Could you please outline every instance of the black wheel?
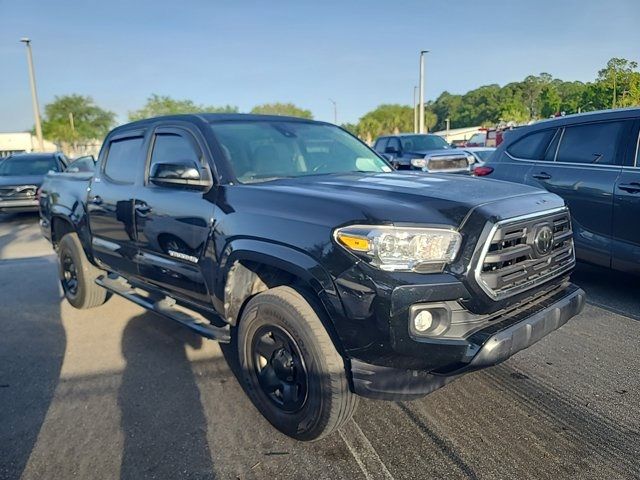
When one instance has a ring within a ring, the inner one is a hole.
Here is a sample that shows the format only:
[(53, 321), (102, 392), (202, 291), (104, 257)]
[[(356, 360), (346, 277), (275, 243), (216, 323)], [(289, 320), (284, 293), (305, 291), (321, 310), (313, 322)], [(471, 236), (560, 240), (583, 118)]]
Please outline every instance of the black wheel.
[(271, 424), (284, 433), (299, 440), (316, 440), (333, 432), (350, 419), (357, 405), (357, 397), (350, 391), (343, 361), (316, 312), (300, 293), (289, 287), (277, 287), (259, 294), (249, 301), (240, 320), (237, 337), (239, 358), (243, 379), (248, 393), (255, 405)]
[(90, 263), (86, 256), (76, 233), (67, 233), (60, 241), (58, 250), (59, 264), (59, 276), (65, 296), (69, 303), (76, 308), (83, 309), (95, 307), (103, 304), (107, 298), (107, 291), (95, 283), (95, 278), (104, 273)]

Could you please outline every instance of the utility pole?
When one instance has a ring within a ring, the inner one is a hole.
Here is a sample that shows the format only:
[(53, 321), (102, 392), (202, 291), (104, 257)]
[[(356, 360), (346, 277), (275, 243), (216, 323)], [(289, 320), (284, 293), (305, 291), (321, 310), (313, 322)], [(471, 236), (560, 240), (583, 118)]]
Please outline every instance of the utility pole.
[(445, 119), (446, 127), (446, 138), (447, 142), (449, 142), (449, 138), (450, 124), (450, 119), (448, 118)]
[(338, 122), (337, 117), (337, 102), (331, 99), (329, 99), (332, 104), (333, 104), (334, 116), (334, 124), (336, 124), (336, 126)]
[(420, 73), (419, 86), (420, 90), (419, 99), (419, 133), (423, 134), (425, 129), (424, 120), (424, 59), (424, 55), (430, 51), (428, 50), (422, 50), (420, 53)]
[(40, 151), (44, 151), (44, 147), (41, 124), (35, 77), (30, 39), (24, 36), (20, 41), (25, 44), (27, 51), (27, 55), (29, 71), (33, 111), (35, 123), (36, 134)]
[(413, 98), (414, 120), (414, 127), (413, 131), (414, 133), (418, 133), (418, 112), (417, 91), (417, 86), (413, 86)]
[(77, 149), (76, 138), (76, 134), (74, 120), (73, 112), (69, 112), (69, 119), (72, 135), (73, 141), (73, 145), (72, 143), (74, 154), (76, 154)]

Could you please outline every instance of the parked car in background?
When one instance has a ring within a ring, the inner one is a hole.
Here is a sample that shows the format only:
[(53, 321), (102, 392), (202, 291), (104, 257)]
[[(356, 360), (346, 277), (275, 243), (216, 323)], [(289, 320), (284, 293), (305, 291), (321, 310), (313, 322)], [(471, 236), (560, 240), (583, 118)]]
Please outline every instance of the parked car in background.
[(431, 173), (439, 172), (444, 173), (454, 173), (469, 172), (473, 157), (458, 149), (454, 148), (441, 137), (433, 134), (399, 134), (397, 135), (379, 137), (374, 144), (374, 150), (386, 157), (397, 170), (419, 170)]
[(285, 117), (232, 114), (202, 114), (153, 118), (118, 127), (107, 136), (94, 173), (56, 173), (47, 176), (40, 195), (42, 231), (58, 252), (60, 281), (67, 301), (77, 309), (103, 305), (110, 291), (183, 325), (203, 336), (223, 342), (234, 342), (238, 353), (240, 379), (257, 408), (277, 429), (299, 440), (315, 440), (332, 432), (349, 420), (357, 404), (357, 395), (386, 400), (406, 400), (426, 395), (468, 372), (498, 364), (557, 329), (582, 310), (586, 295), (568, 279), (575, 262), (569, 215), (562, 199), (546, 191), (512, 183), (461, 176), (396, 172), (377, 154), (343, 129), (326, 123)]
[(464, 151), (470, 154), (474, 157), (474, 162), (472, 166), (472, 169), (478, 166), (482, 166), (487, 161), (488, 161), (493, 154), (496, 150), (496, 148), (484, 147), (465, 147)]
[(493, 178), (523, 183), (544, 188), (563, 197), (571, 210), (577, 259), (617, 270), (640, 274), (640, 154), (639, 149), (640, 107), (572, 115), (544, 121), (512, 131), (490, 160), (476, 174)]
[(0, 161), (0, 213), (38, 211), (37, 191), (41, 184), (45, 175), (50, 171), (58, 172), (65, 169), (69, 160), (61, 153), (29, 153), (12, 155)]

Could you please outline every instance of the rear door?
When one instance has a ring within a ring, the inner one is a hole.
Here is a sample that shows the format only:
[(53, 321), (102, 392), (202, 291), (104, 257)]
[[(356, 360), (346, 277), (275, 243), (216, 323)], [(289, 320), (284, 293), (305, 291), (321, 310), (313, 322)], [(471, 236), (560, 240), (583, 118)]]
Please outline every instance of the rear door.
[(612, 268), (640, 275), (640, 137), (639, 133), (640, 121), (637, 121), (627, 146), (627, 153), (624, 166), (617, 181), (614, 192), (613, 225), (613, 235)]
[(144, 162), (144, 131), (139, 130), (118, 134), (109, 138), (99, 160), (99, 166), (88, 191), (87, 206), (90, 228), (92, 235), (92, 249), (95, 257), (110, 269), (128, 276), (137, 274), (135, 259), (137, 253), (135, 219), (133, 212), (135, 190), (141, 179), (142, 166)]
[(206, 193), (181, 186), (160, 186), (147, 181), (155, 164), (190, 163), (199, 170), (207, 167), (205, 143), (197, 130), (190, 127), (165, 127), (157, 127), (152, 134), (143, 183), (136, 193), (134, 212), (140, 254), (138, 258), (140, 275), (144, 280), (181, 297), (205, 303), (209, 302), (204, 272), (212, 272), (211, 266), (202, 264), (213, 225), (213, 218), (215, 189)]
[(535, 164), (544, 160), (547, 148), (555, 134), (557, 129), (553, 129), (538, 130), (525, 135), (515, 141), (504, 150), (497, 150), (502, 152), (498, 158), (493, 158), (490, 163), (494, 170), (490, 178), (534, 185), (537, 186), (538, 182), (530, 176)]
[(562, 128), (547, 150), (546, 161), (538, 162), (531, 173), (532, 180), (544, 188), (563, 197), (571, 211), (577, 258), (604, 267), (611, 267), (611, 256), (614, 186), (621, 171), (624, 148), (619, 147), (630, 124), (623, 121), (608, 121), (572, 125)]

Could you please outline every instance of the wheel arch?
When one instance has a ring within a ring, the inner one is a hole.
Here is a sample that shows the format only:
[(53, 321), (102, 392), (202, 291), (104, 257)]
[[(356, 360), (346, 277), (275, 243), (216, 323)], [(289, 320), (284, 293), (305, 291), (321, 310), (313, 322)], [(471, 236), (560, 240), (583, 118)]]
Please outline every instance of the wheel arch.
[(343, 353), (342, 343), (333, 319), (344, 315), (341, 303), (330, 275), (317, 261), (307, 254), (287, 246), (252, 240), (243, 240), (235, 243), (226, 250), (227, 254), (221, 262), (222, 280), (219, 285), (224, 289), (217, 296), (223, 300), (224, 315), (227, 322), (234, 326), (238, 324), (245, 306), (252, 297), (268, 289), (283, 285), (288, 285), (296, 289), (311, 305), (317, 313), (339, 352)]

